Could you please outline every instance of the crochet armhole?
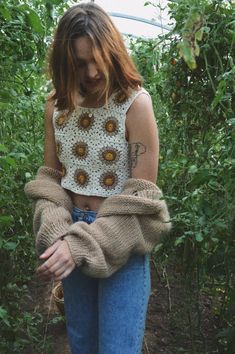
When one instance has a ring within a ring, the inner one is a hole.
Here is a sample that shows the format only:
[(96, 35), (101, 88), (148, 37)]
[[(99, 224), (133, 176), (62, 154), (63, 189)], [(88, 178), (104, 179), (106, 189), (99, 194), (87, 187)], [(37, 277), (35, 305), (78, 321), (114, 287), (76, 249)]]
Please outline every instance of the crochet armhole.
[(147, 90), (146, 90), (143, 88), (142, 88), (134, 94), (132, 94), (127, 103), (126, 108), (125, 106), (126, 110), (126, 114), (135, 100), (139, 95), (144, 94), (148, 96), (149, 98), (150, 96), (150, 95)]

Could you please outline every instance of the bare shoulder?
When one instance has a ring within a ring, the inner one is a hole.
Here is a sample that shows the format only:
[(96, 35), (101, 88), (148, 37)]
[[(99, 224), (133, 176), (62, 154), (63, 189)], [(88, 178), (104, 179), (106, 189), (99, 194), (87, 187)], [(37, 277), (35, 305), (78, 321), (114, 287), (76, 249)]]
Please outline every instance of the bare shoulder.
[(53, 125), (52, 119), (55, 105), (55, 102), (50, 95), (48, 96), (46, 100), (45, 109), (45, 129), (44, 150), (44, 161), (46, 166), (60, 170), (61, 170), (61, 165), (58, 159), (58, 157), (56, 151), (56, 144)]
[(135, 113), (135, 114), (141, 111), (141, 112), (145, 111), (145, 112), (149, 111), (153, 112), (152, 105), (152, 101), (151, 96), (144, 92), (142, 92), (135, 98), (128, 111), (128, 115)]
[(156, 120), (154, 114), (153, 108), (152, 101), (151, 97), (147, 94), (143, 92), (138, 95), (134, 100), (129, 109), (127, 113), (126, 123), (126, 127), (128, 135), (130, 135), (131, 131), (136, 130), (144, 129), (148, 128), (152, 129), (157, 126), (156, 125)]
[(150, 96), (143, 92), (143, 93), (139, 94), (133, 102), (129, 109), (127, 113), (126, 123), (126, 127), (128, 135), (128, 136), (132, 135), (132, 133), (136, 131), (140, 134), (145, 132), (150, 129), (155, 131), (156, 129), (156, 120), (153, 109), (152, 100)]
[(143, 178), (154, 182), (156, 181), (158, 165), (159, 143), (157, 126), (152, 103), (150, 96), (145, 93), (140, 93), (133, 102), (127, 113), (126, 122), (126, 126), (127, 138), (129, 146), (129, 161), (131, 169), (131, 176), (135, 178)]

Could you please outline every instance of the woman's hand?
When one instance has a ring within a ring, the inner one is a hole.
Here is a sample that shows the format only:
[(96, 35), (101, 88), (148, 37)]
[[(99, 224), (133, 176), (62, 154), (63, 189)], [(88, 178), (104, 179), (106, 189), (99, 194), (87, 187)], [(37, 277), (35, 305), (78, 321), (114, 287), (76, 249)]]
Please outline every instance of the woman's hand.
[(39, 258), (46, 261), (42, 265), (37, 268), (37, 272), (39, 276), (46, 280), (52, 280), (58, 281), (63, 279), (69, 275), (75, 267), (75, 264), (72, 257), (68, 244), (65, 240), (58, 240), (43, 253)]

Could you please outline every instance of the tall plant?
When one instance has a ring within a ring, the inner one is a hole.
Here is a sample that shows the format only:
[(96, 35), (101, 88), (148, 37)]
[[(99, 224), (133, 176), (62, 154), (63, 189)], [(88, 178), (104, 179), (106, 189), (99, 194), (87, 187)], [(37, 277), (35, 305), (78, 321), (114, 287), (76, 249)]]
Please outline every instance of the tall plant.
[(1, 188), (0, 211), (0, 252), (1, 266), (0, 281), (1, 285), (0, 294), (1, 301), (0, 308), (0, 328), (1, 334), (0, 353), (22, 353), (25, 348), (30, 348), (31, 352), (41, 352), (43, 339), (39, 332), (42, 316), (37, 313), (25, 312), (22, 315), (21, 300), (27, 293), (27, 284), (35, 268), (34, 243), (31, 224), (32, 217), (29, 203), (24, 196), (23, 188), (26, 181), (31, 177), (42, 162), (43, 124), (43, 108), (48, 89), (48, 85), (44, 71), (45, 56), (50, 36), (58, 17), (67, 5), (65, 1), (59, 0), (48, 1), (44, 0), (26, 1), (10, 0), (0, 4), (0, 99), (0, 180)]
[(145, 84), (152, 94), (155, 112), (159, 125), (161, 144), (159, 183), (166, 192), (174, 223), (173, 238), (158, 246), (158, 254), (176, 255), (190, 287), (194, 289), (196, 283), (199, 294), (207, 288), (220, 300), (219, 318), (225, 329), (218, 335), (220, 343), (231, 353), (235, 350), (235, 319), (234, 315), (235, 291), (235, 273), (234, 264), (235, 246), (234, 242), (235, 228), (235, 185), (234, 181), (235, 171), (234, 161), (235, 125), (235, 67), (234, 63), (235, 53), (235, 4), (231, 1), (209, 0), (197, 1), (180, 0), (169, 1), (170, 15), (174, 23), (173, 29), (167, 35), (152, 41), (137, 41), (132, 48), (133, 54), (145, 80)]

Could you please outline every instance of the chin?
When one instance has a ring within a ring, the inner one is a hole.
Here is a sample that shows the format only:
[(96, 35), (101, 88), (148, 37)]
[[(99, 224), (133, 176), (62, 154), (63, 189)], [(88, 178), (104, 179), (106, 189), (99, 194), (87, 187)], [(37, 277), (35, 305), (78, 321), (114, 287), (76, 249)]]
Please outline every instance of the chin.
[(94, 94), (100, 95), (102, 91), (103, 87), (98, 86), (100, 87), (91, 88), (87, 88), (86, 92), (87, 94), (96, 95)]

